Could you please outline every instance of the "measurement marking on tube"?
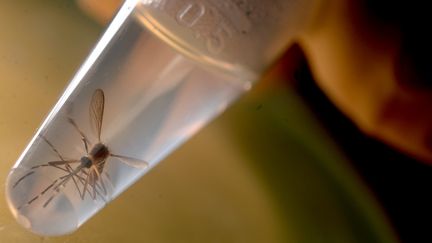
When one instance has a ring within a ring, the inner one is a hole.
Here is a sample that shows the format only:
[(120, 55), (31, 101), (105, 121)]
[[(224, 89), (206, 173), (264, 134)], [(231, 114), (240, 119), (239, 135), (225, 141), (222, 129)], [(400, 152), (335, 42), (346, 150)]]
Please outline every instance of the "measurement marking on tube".
[(192, 0), (174, 1), (160, 0), (148, 3), (154, 8), (156, 8), (166, 13), (170, 16), (180, 25), (192, 31), (194, 36), (204, 41), (204, 44), (208, 52), (212, 54), (219, 54), (225, 49), (230, 38), (234, 37), (235, 33), (240, 33), (244, 34), (249, 32), (252, 28), (252, 24), (246, 15), (235, 3), (230, 0), (210, 0), (206, 1)]
[(209, 7), (209, 13), (216, 19), (220, 19), (220, 21), (216, 21), (217, 25), (213, 28), (210, 34), (206, 40), (206, 46), (209, 52), (215, 54), (222, 52), (226, 45), (226, 39), (230, 38), (233, 36), (233, 32), (231, 28), (224, 20), (217, 9), (213, 7)]
[(189, 3), (185, 5), (177, 12), (176, 19), (178, 23), (190, 28), (190, 27), (194, 26), (201, 17), (206, 13), (206, 9), (202, 3)]
[[(177, 23), (194, 31), (196, 36), (201, 37), (204, 39), (207, 50), (213, 54), (218, 54), (223, 51), (226, 45), (226, 39), (233, 37), (233, 32), (230, 26), (227, 24), (227, 20), (216, 7), (200, 2), (189, 2), (179, 9), (176, 14), (176, 19)], [(206, 18), (205, 23), (200, 24), (200, 20), (202, 20)]]

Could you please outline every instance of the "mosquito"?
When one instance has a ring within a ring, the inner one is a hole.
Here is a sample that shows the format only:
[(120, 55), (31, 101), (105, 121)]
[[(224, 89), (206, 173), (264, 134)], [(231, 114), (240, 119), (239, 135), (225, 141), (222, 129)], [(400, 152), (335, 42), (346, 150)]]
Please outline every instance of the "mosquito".
[(43, 204), (43, 208), (47, 207), (51, 201), (55, 198), (68, 183), (72, 181), (80, 196), (81, 200), (84, 200), (86, 194), (89, 194), (94, 201), (98, 195), (105, 201), (105, 196), (107, 195), (107, 191), (102, 174), (107, 161), (111, 158), (115, 158), (129, 166), (142, 169), (146, 168), (148, 165), (147, 161), (112, 153), (108, 146), (101, 141), (101, 135), (103, 120), (105, 101), (105, 96), (102, 89), (96, 89), (93, 94), (89, 107), (90, 122), (96, 132), (97, 142), (92, 144), (90, 141), (74, 120), (68, 116), (68, 121), (80, 135), (86, 153), (81, 158), (69, 160), (64, 158), (51, 142), (44, 136), (40, 136), (48, 145), (55, 154), (60, 159), (31, 167), (29, 172), (17, 180), (13, 186), (14, 188), (25, 179), (35, 173), (37, 169), (45, 167), (51, 167), (64, 172), (64, 175), (57, 178), (49, 185), (45, 189), (17, 209), (30, 205), (39, 198), (51, 190), (52, 194)]

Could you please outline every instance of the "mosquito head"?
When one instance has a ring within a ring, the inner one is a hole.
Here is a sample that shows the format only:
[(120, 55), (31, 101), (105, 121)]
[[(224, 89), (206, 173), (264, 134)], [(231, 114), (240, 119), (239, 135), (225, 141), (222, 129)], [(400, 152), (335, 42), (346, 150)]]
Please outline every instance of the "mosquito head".
[(81, 157), (80, 162), (81, 160), (81, 165), (84, 167), (89, 168), (92, 164), (92, 162), (90, 158), (86, 156), (82, 156), (84, 157)]

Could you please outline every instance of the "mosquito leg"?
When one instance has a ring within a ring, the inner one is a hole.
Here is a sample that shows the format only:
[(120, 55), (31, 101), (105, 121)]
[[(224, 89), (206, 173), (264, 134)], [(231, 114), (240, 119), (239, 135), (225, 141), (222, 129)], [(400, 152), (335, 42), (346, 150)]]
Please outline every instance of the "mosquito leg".
[[(29, 205), (46, 193), (49, 189), (53, 188), (54, 192), (52, 196), (47, 200), (43, 206), (45, 208), (51, 201), (60, 191), (60, 186), (65, 186), (68, 181), (72, 178), (77, 189), (81, 195), (79, 187), (75, 179), (75, 177), (82, 168), (78, 166), (78, 167), (74, 169), (69, 165), (72, 163), (81, 162), (78, 160), (72, 160), (70, 161), (52, 161), (45, 164), (40, 165), (32, 167), (31, 169), (35, 169), (46, 166), (50, 166), (64, 171), (69, 173), (56, 179), (38, 195), (34, 197), (25, 204), (19, 207), (18, 206), (18, 210), (25, 206)], [(30, 171), (18, 180), (13, 186), (14, 189), (22, 180), (36, 172), (34, 171)], [(60, 165), (65, 165), (65, 168), (60, 167)], [(57, 183), (60, 179), (61, 181), (58, 185)]]
[[(100, 190), (102, 190), (101, 186), (100, 185), (96, 183), (95, 186), (96, 191), (95, 189), (96, 195), (97, 195), (103, 199), (105, 203), (106, 202), (107, 202), (103, 195), (101, 194)], [(88, 190), (86, 191), (90, 194), (91, 193), (90, 190)], [(83, 178), (82, 179), (83, 181)]]
[(107, 172), (105, 172), (107, 178), (111, 183), (112, 181), (110, 174)]
[(31, 167), (31, 170), (33, 170), (37, 169), (41, 167), (45, 167), (50, 166), (57, 169), (64, 171), (69, 173), (70, 171), (64, 168), (60, 167), (60, 165), (68, 165), (72, 163), (76, 163), (81, 162), (78, 160), (70, 160), (66, 161), (52, 161), (45, 164), (41, 164), (36, 166)]
[(65, 160), (63, 161), (51, 161), (45, 164), (36, 165), (30, 168), (31, 170), (35, 170), (41, 167), (45, 167), (50, 166), (63, 171), (68, 172), (69, 172), (68, 170), (62, 167), (59, 166), (62, 165), (75, 163), (82, 162), (78, 160)]
[(100, 180), (103, 191), (103, 193), (106, 197), (107, 193), (107, 190), (102, 177), (101, 175), (98, 175)]
[[(85, 180), (87, 180), (80, 175), (78, 173), (76, 176), (76, 180), (73, 180), (76, 182), (73, 182), (77, 184), (76, 185), (77, 189), (79, 186), (80, 185), (83, 186), (82, 192), (81, 190), (78, 190), (81, 200), (84, 200), (85, 192), (89, 190), (86, 188), (84, 188), (85, 184)], [(82, 174), (82, 171), (81, 172)], [(79, 182), (79, 185), (78, 184)]]
[(53, 161), (46, 163), (49, 165), (58, 168), (55, 166), (62, 165), (70, 165), (72, 163), (78, 163), (82, 161), (79, 160), (68, 160), (64, 161)]
[(81, 170), (80, 173), (85, 175), (86, 176), (87, 176), (86, 178), (83, 177), (79, 174), (74, 175), (76, 176), (81, 185), (83, 185), (84, 189), (83, 188), (82, 194), (80, 194), (81, 199), (84, 200), (85, 194), (86, 192), (90, 194), (91, 194), (90, 189), (88, 187), (88, 181), (86, 186), (86, 182), (88, 178), (88, 174), (88, 173), (83, 170)]
[(54, 198), (60, 191), (61, 190), (57, 187), (54, 191), (53, 195), (51, 195), (51, 197), (43, 204), (43, 208), (47, 208), (46, 207)]
[(100, 187), (98, 184), (95, 184), (96, 187), (94, 188), (97, 190), (93, 191), (97, 194), (95, 195), (98, 196), (105, 202), (107, 202), (107, 201), (104, 196), (100, 191), (101, 188)]
[(70, 122), (71, 124), (76, 130), (80, 135), (87, 153), (87, 155), (89, 151), (88, 150), (88, 146), (90, 143), (90, 142), (82, 131), (76, 123), (71, 117), (68, 117), (69, 124)]
[[(84, 188), (80, 195), (81, 199), (84, 200), (85, 194), (86, 193), (88, 193), (90, 195), (95, 194), (101, 197), (104, 201), (104, 202), (108, 202), (106, 200), (100, 191), (100, 190), (104, 190), (100, 185), (91, 181), (92, 179), (92, 177), (90, 177), (90, 174), (83, 170), (82, 169), (79, 173), (84, 174), (85, 178), (82, 176), (78, 174), (76, 176), (78, 180), (84, 187)], [(90, 189), (88, 185), (93, 189), (93, 193)], [(92, 186), (92, 183), (94, 183), (95, 187)]]
[(68, 172), (67, 170), (59, 166), (62, 165), (74, 163), (77, 163), (81, 161), (79, 160), (63, 160), (61, 161), (51, 161), (44, 164), (37, 165), (30, 168), (32, 170), (39, 169), (37, 168), (49, 166), (62, 170), (66, 172)]
[(103, 191), (103, 194), (106, 195), (107, 193), (107, 191), (101, 175), (98, 170), (99, 169), (94, 169), (95, 173), (95, 174), (97, 177), (96, 181), (100, 180), (99, 181), (101, 182), (101, 186)]
[(78, 180), (83, 186), (83, 190), (80, 196), (83, 201), (85, 196), (86, 191), (90, 196), (91, 192), (89, 188), (88, 189), (89, 179), (89, 175), (85, 170), (81, 170), (80, 173), (83, 174), (84, 174), (85, 178), (83, 177), (79, 174), (76, 175)]
[(36, 165), (30, 168), (30, 169), (34, 170), (38, 168), (43, 167), (50, 166), (55, 168), (66, 172), (70, 172), (70, 171), (64, 168), (60, 167), (60, 165), (67, 165), (75, 163), (77, 163), (82, 162), (79, 160), (65, 160), (61, 161), (51, 161), (45, 164)]
[[(88, 177), (89, 174), (87, 172), (83, 171), (80, 172), (86, 176), (88, 176), (85, 178), (81, 177), (83, 176), (77, 175), (77, 177), (79, 181), (82, 185), (85, 185), (86, 180)], [(107, 203), (107, 201), (104, 196), (103, 196), (99, 190), (101, 189), (101, 185), (100, 187), (96, 182), (96, 194), (100, 197), (101, 197), (104, 202)], [(91, 192), (87, 185), (85, 191), (83, 191), (83, 195), (86, 191), (90, 196), (91, 194)], [(84, 198), (84, 194), (81, 198), (83, 200)]]
[[(61, 189), (60, 187), (62, 187), (64, 188), (69, 180), (78, 174), (82, 169), (81, 165), (80, 167), (79, 165), (78, 167), (74, 169), (71, 172), (68, 168), (69, 173), (69, 174), (63, 176), (57, 179), (63, 180), (53, 188), (54, 193), (51, 196), (43, 205), (43, 209), (44, 208), (60, 193)], [(67, 167), (71, 169), (73, 168), (69, 166), (70, 167)]]
[(107, 200), (106, 200), (104, 195), (101, 194), (98, 189), (100, 188), (100, 186), (96, 184), (97, 190), (96, 189), (96, 193), (106, 204), (107, 202)]
[(17, 209), (19, 210), (24, 207), (27, 206), (28, 206), (36, 200), (41, 196), (45, 194), (45, 193), (57, 183), (60, 178), (59, 178), (55, 180), (40, 193), (36, 196), (34, 197), (25, 204), (18, 207)]
[(89, 168), (88, 177), (88, 186), (89, 184), (92, 190), (91, 195), (93, 200), (97, 199), (96, 198), (96, 189), (95, 182), (96, 184), (95, 172), (93, 170), (95, 169), (92, 167)]
[(60, 160), (64, 161), (64, 159), (59, 152), (51, 142), (44, 136), (39, 134), (39, 138), (40, 136), (49, 146), (52, 150), (54, 152), (55, 152), (60, 159)]
[(95, 172), (94, 172), (89, 175), (93, 175), (91, 177), (91, 184), (90, 184), (93, 190), (93, 192), (92, 199), (95, 200), (96, 200), (96, 193), (97, 189), (96, 186), (97, 180)]
[(67, 182), (75, 175), (77, 170), (75, 168), (75, 170), (70, 173), (70, 174), (60, 177), (59, 179), (63, 180), (53, 188), (54, 193), (51, 196), (43, 205), (43, 208), (47, 207), (52, 200), (60, 193), (61, 189), (60, 187), (65, 187)]
[(29, 172), (23, 176), (14, 183), (13, 188), (14, 188), (24, 179), (28, 176), (29, 176), (34, 173), (36, 172), (33, 171), (31, 171)]
[(89, 153), (87, 141), (83, 138), (82, 139), (85, 149), (86, 153), (88, 154)]
[[(85, 194), (85, 193), (88, 189), (88, 186), (90, 178), (90, 174), (87, 173), (83, 171), (83, 173), (85, 173), (87, 177), (85, 179), (84, 185), (83, 194), (81, 198), (82, 198), (83, 201)], [(90, 190), (89, 193), (90, 195)]]
[[(77, 188), (79, 195), (81, 196), (82, 193), (81, 192), (78, 184), (75, 178), (75, 176), (72, 176), (72, 179), (76, 188)], [(72, 173), (73, 173), (73, 171), (72, 167), (68, 164), (67, 163), (65, 167)]]
[(98, 178), (101, 182), (101, 185), (103, 192), (104, 195), (107, 195), (107, 192), (106, 187), (104, 183), (102, 173), (99, 172), (102, 171), (106, 163), (106, 160), (104, 160), (98, 164), (96, 170), (95, 170), (97, 174)]
[(41, 167), (48, 167), (50, 166), (63, 171), (67, 172), (67, 170), (57, 165), (51, 165), (47, 163), (48, 164), (42, 164), (34, 166), (29, 169), (34, 170), (35, 170)]
[(12, 188), (14, 188), (22, 181), (29, 176), (35, 173), (35, 169), (42, 167), (50, 166), (58, 169), (69, 173), (69, 171), (59, 166), (59, 165), (79, 162), (81, 161), (72, 160), (68, 160), (70, 161), (52, 161), (45, 164), (34, 166), (29, 169), (33, 170), (27, 173), (16, 181)]
[(97, 188), (96, 189), (96, 184), (93, 184), (91, 185), (93, 190), (92, 193), (93, 193), (92, 196), (93, 201), (95, 202), (96, 200), (97, 195), (99, 194)]

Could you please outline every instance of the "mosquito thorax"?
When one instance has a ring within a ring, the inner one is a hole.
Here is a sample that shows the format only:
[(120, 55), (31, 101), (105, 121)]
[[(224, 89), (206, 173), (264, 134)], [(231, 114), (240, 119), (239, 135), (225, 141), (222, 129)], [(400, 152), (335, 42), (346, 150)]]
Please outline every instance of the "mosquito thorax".
[(94, 145), (89, 154), (90, 154), (93, 159), (97, 161), (99, 160), (103, 160), (107, 158), (108, 157), (110, 153), (107, 146), (102, 143), (97, 143), (99, 144)]

